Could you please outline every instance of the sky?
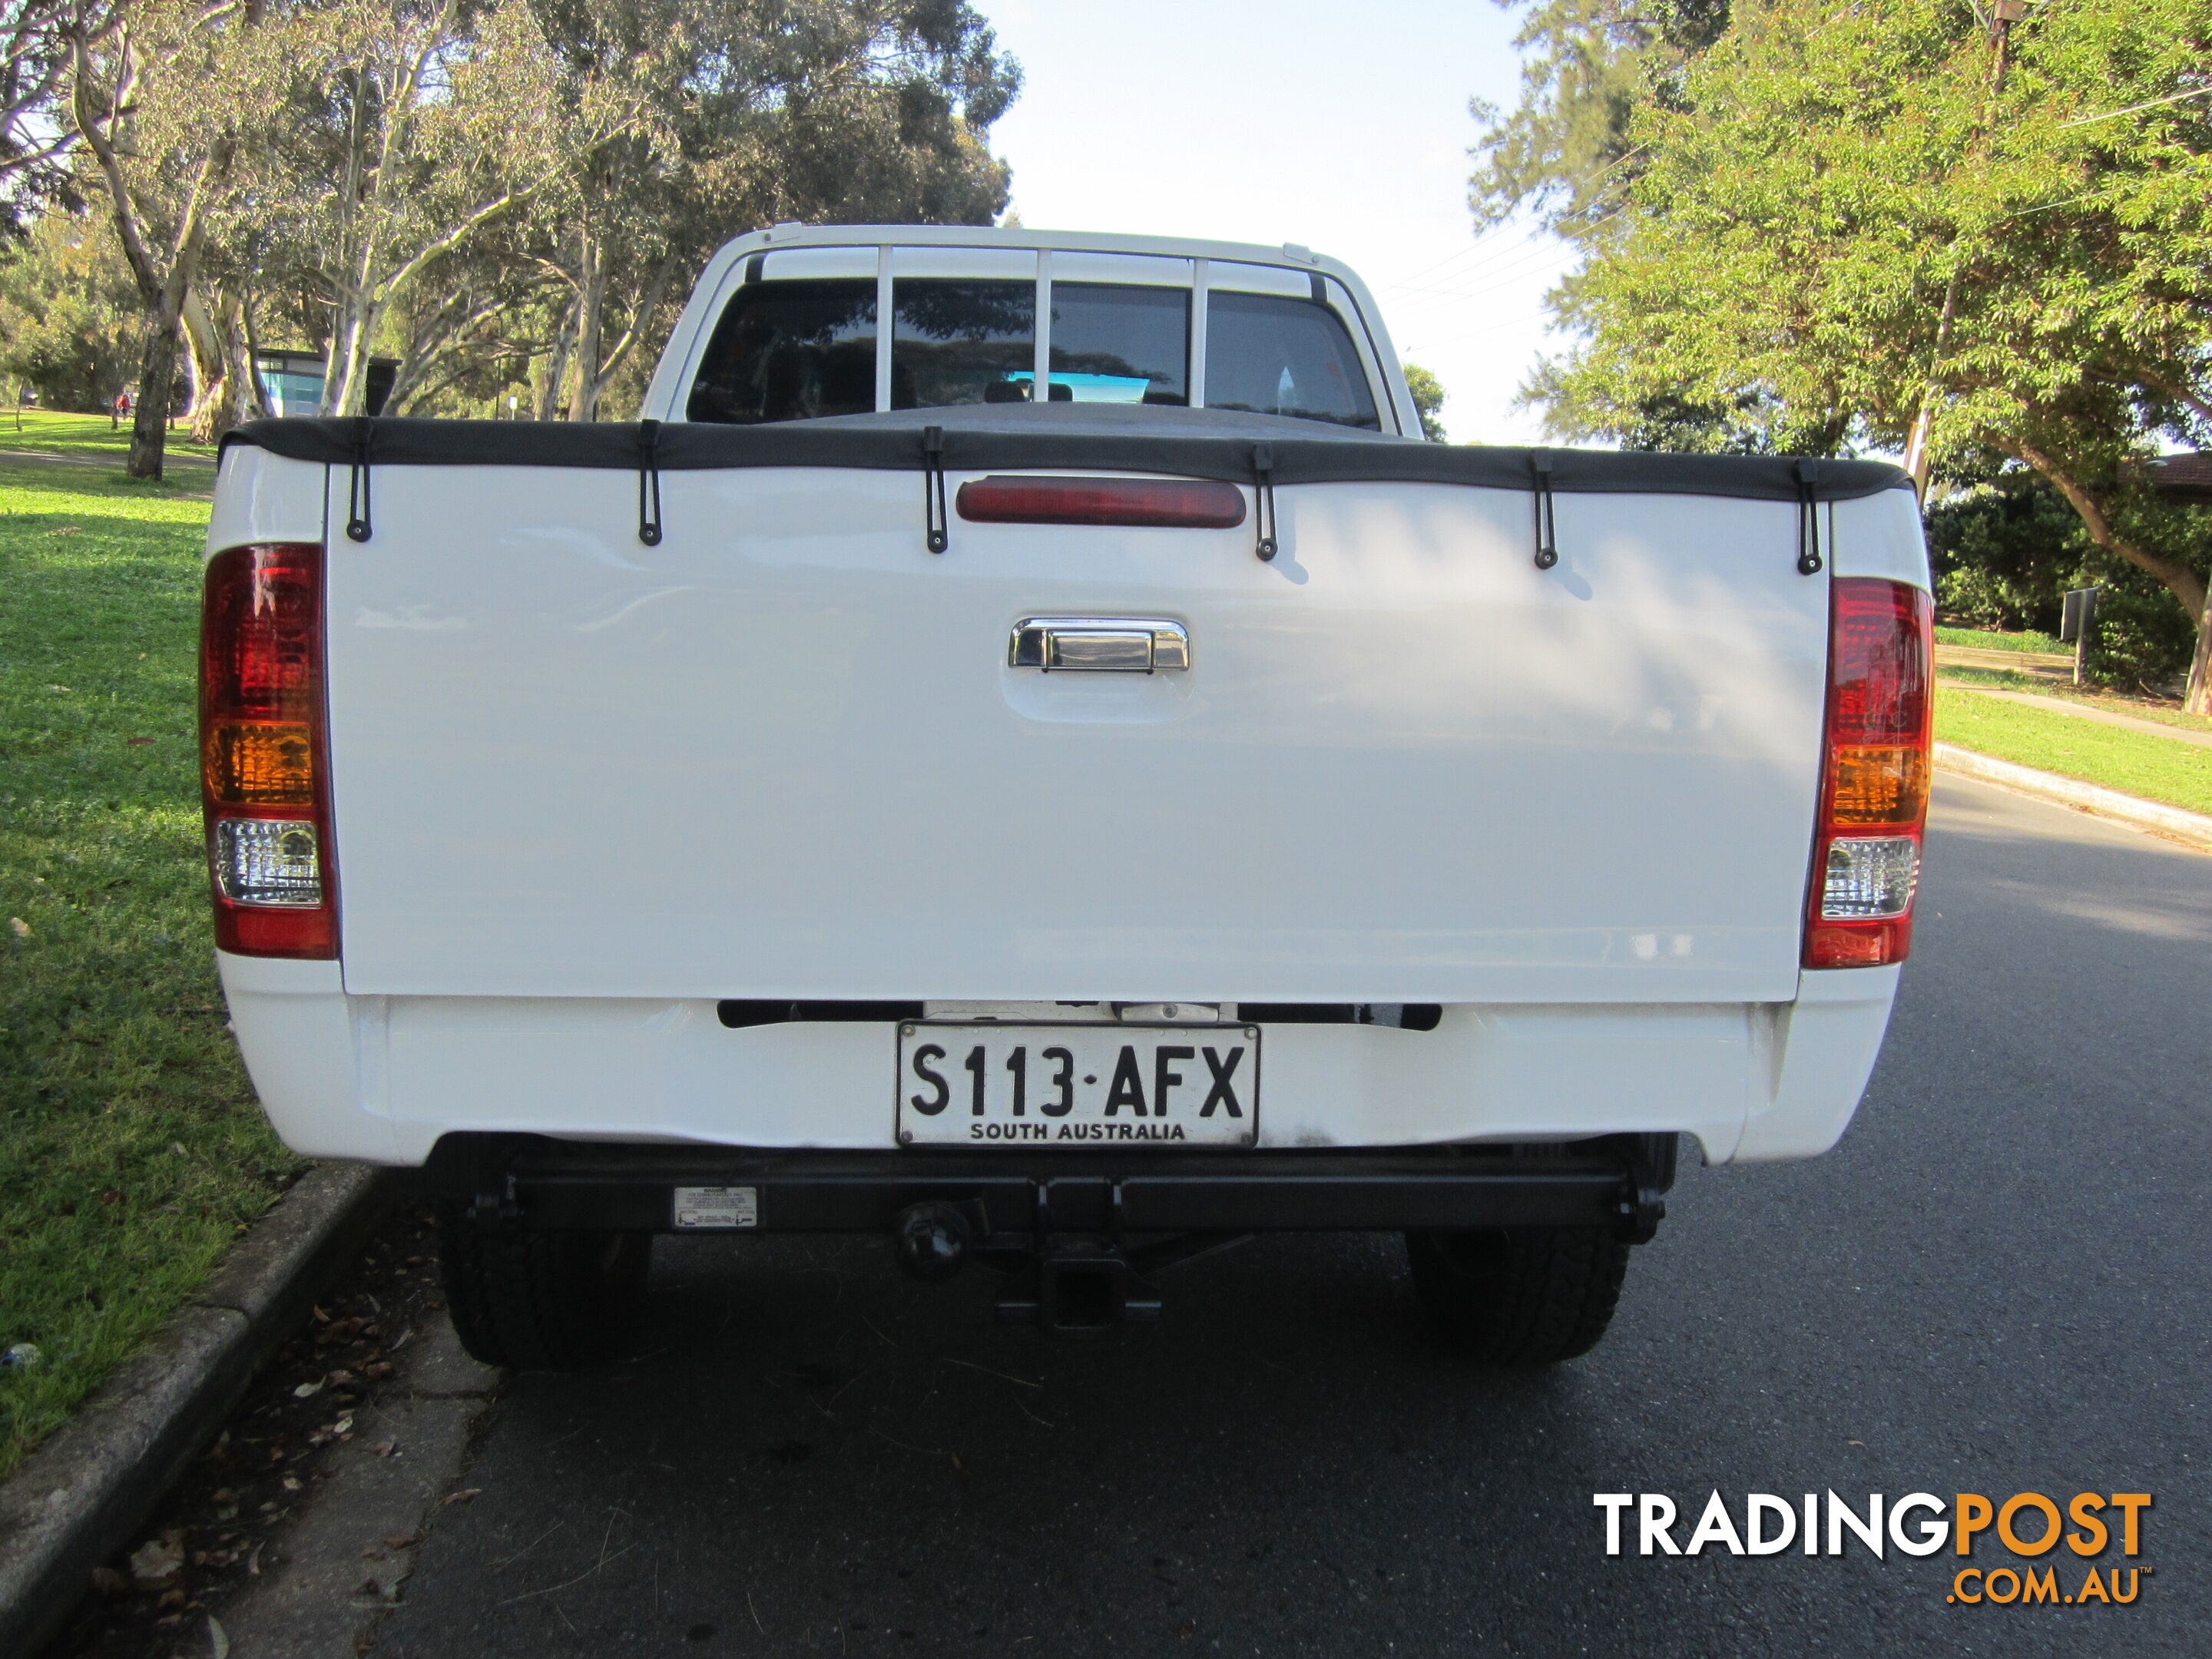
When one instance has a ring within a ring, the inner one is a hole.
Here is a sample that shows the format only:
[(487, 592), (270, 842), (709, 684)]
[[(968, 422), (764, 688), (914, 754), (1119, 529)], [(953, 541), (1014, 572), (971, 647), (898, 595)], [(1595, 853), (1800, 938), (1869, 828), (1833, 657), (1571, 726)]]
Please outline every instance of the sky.
[(1025, 71), (1022, 95), (990, 132), (991, 148), (1013, 167), (1012, 209), (1029, 228), (1204, 237), (1262, 244), (1300, 243), (1347, 262), (1373, 290), (1401, 357), (1431, 369), (1449, 394), (1443, 417), (1454, 441), (1528, 442), (1542, 437), (1538, 412), (1513, 407), (1514, 395), (1546, 345), (1543, 295), (1573, 263), (1566, 246), (1516, 223), (1477, 240), (1465, 202), (1474, 95), (1510, 108), (1517, 98), (1518, 64), (1510, 40), (1520, 17), (1484, 0), (1388, 0), (1363, 6), (1307, 0), (972, 0)]

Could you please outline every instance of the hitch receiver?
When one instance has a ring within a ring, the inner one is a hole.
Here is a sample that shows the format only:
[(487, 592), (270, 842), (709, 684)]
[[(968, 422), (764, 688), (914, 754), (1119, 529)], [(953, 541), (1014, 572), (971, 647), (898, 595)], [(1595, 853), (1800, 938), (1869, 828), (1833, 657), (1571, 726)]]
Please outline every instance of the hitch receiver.
[(1115, 1334), (1127, 1322), (1155, 1320), (1161, 1311), (1159, 1292), (1121, 1252), (1109, 1247), (1073, 1245), (1056, 1241), (1054, 1247), (1009, 1276), (996, 1304), (996, 1316), (1000, 1323), (1035, 1324), (1049, 1334), (1074, 1340), (1099, 1340)]

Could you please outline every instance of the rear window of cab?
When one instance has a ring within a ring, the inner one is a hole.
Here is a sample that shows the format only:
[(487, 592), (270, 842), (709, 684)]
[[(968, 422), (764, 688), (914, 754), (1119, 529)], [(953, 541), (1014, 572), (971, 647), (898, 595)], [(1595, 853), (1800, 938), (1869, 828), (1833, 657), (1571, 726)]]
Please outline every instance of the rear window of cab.
[(887, 338), (878, 313), (881, 291), (875, 248), (787, 250), (753, 258), (717, 323), (687, 400), (690, 421), (745, 425), (874, 411), (1036, 400), (1041, 291), (1046, 297), (1044, 379), (1049, 401), (1183, 407), (1201, 404), (1379, 432), (1382, 426), (1367, 368), (1343, 319), (1351, 303), (1329, 279), (1282, 269), (1213, 262), (1202, 293), (1193, 282), (1193, 261), (1136, 255), (1054, 253), (1041, 283), (1035, 254), (1012, 250), (893, 250)]

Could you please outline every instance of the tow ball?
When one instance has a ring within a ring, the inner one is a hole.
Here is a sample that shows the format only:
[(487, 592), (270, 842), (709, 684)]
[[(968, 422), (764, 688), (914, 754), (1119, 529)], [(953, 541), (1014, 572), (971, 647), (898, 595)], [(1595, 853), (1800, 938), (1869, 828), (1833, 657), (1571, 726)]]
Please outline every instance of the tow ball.
[(967, 1262), (973, 1227), (968, 1217), (956, 1206), (940, 1201), (914, 1204), (900, 1212), (893, 1227), (894, 1247), (900, 1267), (911, 1276), (927, 1282), (942, 1282), (956, 1275)]

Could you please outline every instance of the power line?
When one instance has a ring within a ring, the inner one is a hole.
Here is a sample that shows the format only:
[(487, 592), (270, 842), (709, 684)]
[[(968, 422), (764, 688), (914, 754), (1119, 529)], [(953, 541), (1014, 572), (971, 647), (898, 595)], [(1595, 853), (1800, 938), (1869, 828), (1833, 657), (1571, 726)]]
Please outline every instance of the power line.
[(2098, 123), (2200, 96), (2212, 91), (2212, 84), (2204, 87), (2124, 108), (2059, 124), (2056, 130), (2064, 130), (2074, 127)]

